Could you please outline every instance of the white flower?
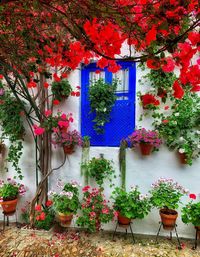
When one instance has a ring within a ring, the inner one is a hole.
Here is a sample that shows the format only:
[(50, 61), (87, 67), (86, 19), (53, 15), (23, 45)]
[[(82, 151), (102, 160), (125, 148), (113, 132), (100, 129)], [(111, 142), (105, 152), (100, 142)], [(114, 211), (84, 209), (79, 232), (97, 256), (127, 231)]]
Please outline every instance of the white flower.
[(173, 121), (173, 124), (176, 125), (177, 125), (177, 121)]
[(200, 131), (198, 130), (195, 132), (199, 135), (200, 135)]
[(106, 112), (107, 108), (104, 108), (103, 111)]
[(200, 144), (198, 144), (197, 147), (198, 148), (200, 149)]
[(185, 149), (181, 148), (179, 149), (179, 153), (184, 153), (185, 151)]
[(182, 137), (179, 138), (180, 141), (184, 141), (184, 138)]
[(177, 113), (173, 114), (177, 117), (179, 116), (179, 113)]

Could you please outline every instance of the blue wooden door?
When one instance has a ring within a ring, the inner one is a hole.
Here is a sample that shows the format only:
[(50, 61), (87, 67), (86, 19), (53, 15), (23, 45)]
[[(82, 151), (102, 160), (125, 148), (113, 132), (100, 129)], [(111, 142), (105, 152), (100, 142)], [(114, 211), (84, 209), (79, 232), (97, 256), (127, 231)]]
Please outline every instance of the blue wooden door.
[[(132, 133), (135, 127), (135, 84), (136, 78), (135, 67), (135, 63), (129, 62), (120, 62), (121, 69), (118, 73), (113, 74), (107, 71), (107, 69), (102, 70), (101, 73), (97, 74), (94, 72), (98, 69), (94, 63), (82, 68), (81, 77), (82, 88), (81, 93), (81, 130), (82, 136), (86, 136), (86, 135), (91, 137), (91, 146), (119, 146), (121, 139), (126, 137)], [(105, 125), (105, 133), (101, 135), (96, 134), (96, 132), (93, 128), (93, 124), (92, 120), (94, 119), (95, 115), (94, 113), (90, 113), (90, 107), (88, 97), (88, 92), (90, 81), (96, 79), (103, 78), (108, 83), (112, 83), (113, 78), (118, 78), (121, 82), (118, 86), (116, 93), (117, 99), (111, 113), (110, 122)]]

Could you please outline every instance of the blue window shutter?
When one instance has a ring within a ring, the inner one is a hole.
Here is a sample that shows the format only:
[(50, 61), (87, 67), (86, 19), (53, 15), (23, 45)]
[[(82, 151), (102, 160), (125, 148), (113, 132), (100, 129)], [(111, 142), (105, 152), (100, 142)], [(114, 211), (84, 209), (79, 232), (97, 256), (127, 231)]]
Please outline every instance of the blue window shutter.
[[(86, 135), (91, 137), (91, 146), (119, 146), (121, 139), (126, 137), (132, 133), (135, 127), (135, 84), (136, 78), (135, 63), (131, 62), (119, 62), (122, 70), (128, 69), (128, 86), (127, 91), (116, 91), (117, 99), (111, 113), (110, 118), (110, 122), (105, 125), (105, 133), (101, 135), (96, 134), (95, 130), (93, 128), (93, 123), (92, 121), (95, 117), (94, 113), (90, 113), (90, 107), (88, 97), (88, 90), (90, 79), (90, 72), (94, 72), (98, 69), (95, 63), (90, 64), (82, 68), (81, 77), (82, 90), (81, 91), (81, 130), (82, 136)], [(104, 69), (105, 75), (105, 81), (112, 84), (113, 74)]]

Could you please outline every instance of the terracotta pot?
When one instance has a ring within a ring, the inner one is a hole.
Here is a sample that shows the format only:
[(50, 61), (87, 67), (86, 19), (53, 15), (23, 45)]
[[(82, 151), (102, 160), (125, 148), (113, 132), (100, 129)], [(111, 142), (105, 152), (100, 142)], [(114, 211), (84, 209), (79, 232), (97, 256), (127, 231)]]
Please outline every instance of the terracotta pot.
[(142, 143), (142, 141), (139, 145), (140, 149), (142, 155), (145, 156), (150, 155), (154, 147), (152, 147), (154, 146), (148, 143)]
[(72, 154), (74, 151), (74, 146), (72, 145), (70, 146), (64, 145), (63, 148), (65, 154)]
[(161, 219), (163, 226), (164, 229), (166, 230), (170, 230), (174, 229), (178, 215), (177, 211), (170, 209), (161, 209), (160, 212)]
[(65, 224), (66, 226), (66, 224), (70, 225), (73, 218), (73, 214), (69, 214), (69, 215), (58, 212), (57, 215), (57, 217), (61, 224)]
[(122, 216), (119, 212), (118, 219), (118, 223), (121, 225), (129, 225), (131, 221), (131, 219), (124, 216)]
[(182, 153), (178, 152), (179, 159), (181, 164), (187, 164), (187, 158), (185, 153)]
[(14, 213), (16, 210), (16, 208), (18, 200), (16, 197), (16, 199), (7, 201), (4, 201), (0, 203), (2, 206), (4, 213), (10, 214), (8, 213)]

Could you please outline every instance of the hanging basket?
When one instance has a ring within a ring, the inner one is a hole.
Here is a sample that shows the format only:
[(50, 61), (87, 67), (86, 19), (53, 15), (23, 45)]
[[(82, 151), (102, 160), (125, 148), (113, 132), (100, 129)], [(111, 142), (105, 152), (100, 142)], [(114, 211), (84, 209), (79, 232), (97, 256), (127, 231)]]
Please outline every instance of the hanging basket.
[(10, 213), (14, 213), (16, 210), (16, 208), (18, 200), (16, 197), (16, 199), (7, 201), (0, 202), (0, 206), (1, 205), (4, 212), (4, 213), (8, 214)]
[(178, 156), (181, 164), (187, 164), (187, 157), (185, 153), (180, 153), (178, 150)]
[(65, 145), (63, 147), (64, 153), (70, 155), (68, 154), (73, 154), (74, 152), (74, 146), (72, 145), (69, 146)]
[(178, 216), (178, 215), (177, 211), (170, 209), (161, 209), (159, 213), (160, 213), (161, 220), (163, 225), (163, 228), (166, 230), (173, 230), (176, 224), (176, 220)]
[(145, 143), (141, 142), (139, 145), (141, 154), (144, 156), (146, 156), (150, 155), (154, 147), (149, 143)]

